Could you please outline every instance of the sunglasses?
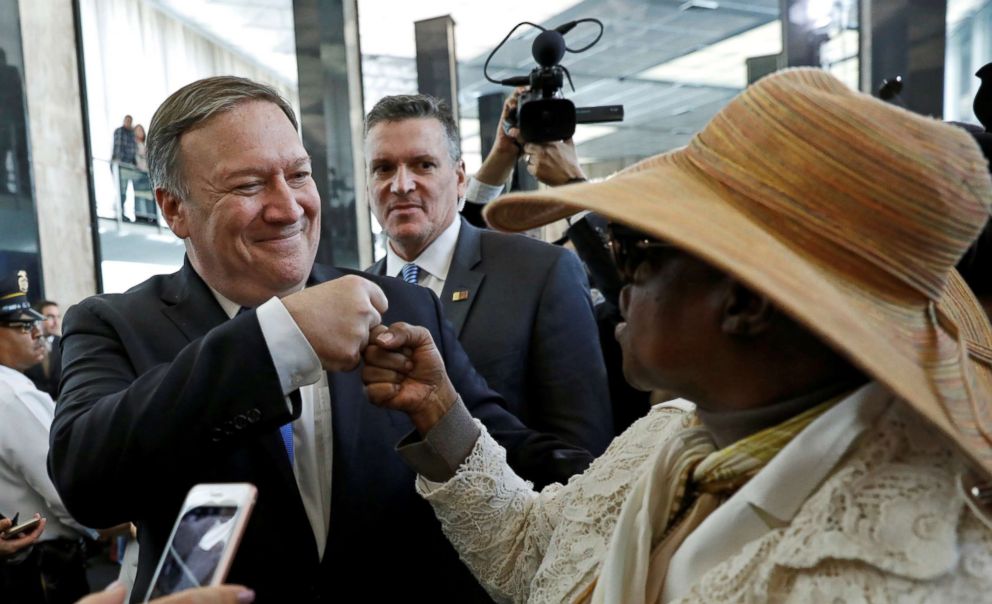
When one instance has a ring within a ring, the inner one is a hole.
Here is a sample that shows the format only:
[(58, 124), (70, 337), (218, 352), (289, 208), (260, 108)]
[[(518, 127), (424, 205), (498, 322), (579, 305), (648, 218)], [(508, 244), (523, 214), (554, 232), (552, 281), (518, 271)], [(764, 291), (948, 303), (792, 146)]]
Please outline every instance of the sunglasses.
[(610, 223), (607, 228), (608, 234), (608, 241), (613, 260), (623, 281), (628, 284), (634, 282), (634, 274), (640, 265), (662, 251), (675, 249), (669, 244), (658, 240), (651, 236), (644, 233), (616, 223)]
[(14, 321), (0, 324), (0, 326), (11, 329), (18, 329), (23, 334), (29, 334), (36, 330), (40, 330), (40, 321)]

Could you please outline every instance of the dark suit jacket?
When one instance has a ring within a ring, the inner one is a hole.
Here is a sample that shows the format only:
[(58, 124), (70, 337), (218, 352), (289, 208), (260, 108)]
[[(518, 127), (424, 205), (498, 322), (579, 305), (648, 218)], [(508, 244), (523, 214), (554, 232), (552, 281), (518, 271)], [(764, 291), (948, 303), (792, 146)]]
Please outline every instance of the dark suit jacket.
[[(579, 258), (566, 250), (520, 235), (512, 235), (476, 228), (463, 219), (459, 237), (441, 297), (444, 312), (477, 371), (507, 401), (509, 410), (532, 429), (554, 434), (597, 455), (604, 450), (614, 435), (606, 373), (585, 273)], [(385, 275), (386, 262), (384, 258), (367, 270), (376, 275)], [(467, 300), (453, 300), (454, 292), (468, 292)]]
[[(413, 429), (405, 414), (376, 408), (366, 400), (358, 371), (328, 374), (332, 400), (333, 446), (332, 502), (327, 550), (321, 562), (277, 427), (299, 415), (299, 393), (293, 393), (290, 412), (254, 311), (228, 319), (203, 281), (188, 264), (178, 273), (152, 278), (123, 294), (91, 297), (66, 312), (63, 339), (63, 390), (51, 430), (50, 473), (69, 512), (87, 526), (108, 526), (131, 520), (138, 524), (141, 553), (134, 597), (143, 597), (187, 490), (196, 483), (246, 481), (258, 486), (258, 500), (228, 580), (255, 588), (259, 602), (376, 601), (420, 600), (429, 592), (457, 602), (479, 600), (481, 591), (444, 538), (428, 504), (414, 494), (414, 474), (394, 451), (395, 444)], [(589, 463), (589, 454), (525, 429), (474, 371), (452, 332), (445, 326), (437, 299), (427, 290), (392, 279), (370, 277), (385, 291), (390, 303), (384, 322), (406, 321), (428, 327), (441, 350), (454, 385), (468, 407), (509, 450), (508, 459), (522, 475), (543, 482), (563, 480)], [(315, 265), (311, 284), (342, 276), (346, 271)], [(371, 573), (380, 579), (359, 580)]]

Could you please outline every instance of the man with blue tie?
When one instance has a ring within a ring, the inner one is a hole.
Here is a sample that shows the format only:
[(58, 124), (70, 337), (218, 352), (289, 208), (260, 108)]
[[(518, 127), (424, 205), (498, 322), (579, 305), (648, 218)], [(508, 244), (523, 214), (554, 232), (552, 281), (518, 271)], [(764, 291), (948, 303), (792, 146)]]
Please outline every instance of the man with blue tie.
[(374, 213), (389, 240), (386, 257), (368, 269), (373, 274), (395, 276), (431, 289), (440, 299), (445, 314), (477, 371), (507, 400), (509, 410), (532, 429), (548, 432), (599, 455), (612, 439), (612, 419), (606, 373), (585, 272), (577, 257), (566, 250), (522, 236), (479, 229), (460, 217), (457, 211), (469, 185), (460, 153), (458, 133), (451, 113), (444, 103), (427, 95), (398, 95), (382, 98), (367, 115), (365, 144), (369, 198)]
[[(404, 320), (430, 329), (466, 408), (500, 439), (517, 471), (538, 483), (564, 480), (590, 463), (589, 453), (525, 428), (475, 373), (430, 292), (398, 281), (315, 264), (321, 206), (292, 108), (272, 88), (239, 78), (219, 77), (197, 81), (173, 93), (154, 114), (148, 138), (148, 161), (158, 204), (172, 231), (186, 242), (187, 261), (178, 273), (154, 277), (123, 294), (95, 296), (68, 310), (64, 320), (62, 394), (52, 429), (49, 470), (69, 510), (83, 522), (100, 525), (134, 520), (139, 530), (140, 556), (133, 595), (144, 594), (187, 490), (196, 483), (249, 482), (258, 486), (258, 499), (228, 579), (255, 590), (258, 602), (395, 601), (416, 597), (419, 577), (434, 574), (454, 601), (482, 601), (485, 596), (446, 542), (429, 508), (414, 495), (414, 476), (393, 448), (417, 427), (403, 415), (369, 405), (356, 369), (373, 326)], [(437, 432), (409, 436), (401, 450), (407, 456), (447, 460), (462, 452), (437, 450)], [(383, 569), (382, 580), (358, 582), (371, 569)]]

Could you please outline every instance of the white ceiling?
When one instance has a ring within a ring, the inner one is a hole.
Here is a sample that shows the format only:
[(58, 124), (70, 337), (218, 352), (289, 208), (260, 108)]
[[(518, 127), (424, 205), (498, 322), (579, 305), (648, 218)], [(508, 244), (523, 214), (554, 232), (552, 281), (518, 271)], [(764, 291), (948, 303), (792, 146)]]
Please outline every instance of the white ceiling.
[(241, 54), (247, 58), (268, 68), (284, 80), (295, 84), (297, 80), (296, 56), (292, 0), (145, 0), (189, 25), (204, 35)]
[[(450, 14), (456, 23), (455, 39), (459, 64), (459, 93), (466, 152), (478, 154), (477, 96), (505, 89), (484, 80), (481, 69), (486, 56), (513, 26), (524, 19), (547, 27), (583, 17), (598, 17), (607, 27), (600, 43), (584, 54), (567, 54), (561, 63), (571, 70), (577, 92), (566, 89), (565, 94), (579, 105), (625, 104), (626, 116), (624, 123), (580, 127), (576, 137), (581, 155), (588, 160), (641, 157), (685, 144), (691, 136), (746, 83), (745, 58), (780, 52), (779, 0), (506, 0), (484, 5), (475, 0), (420, 0), (412, 3), (393, 0), (358, 0), (359, 24), (366, 106), (387, 94), (416, 91), (414, 21)], [(223, 44), (264, 65), (291, 82), (296, 82), (295, 43), (291, 0), (148, 0)], [(529, 47), (537, 31), (523, 26), (494, 59), (489, 72), (497, 78), (526, 74), (533, 65)], [(566, 36), (573, 47), (589, 40), (597, 28), (583, 25)]]

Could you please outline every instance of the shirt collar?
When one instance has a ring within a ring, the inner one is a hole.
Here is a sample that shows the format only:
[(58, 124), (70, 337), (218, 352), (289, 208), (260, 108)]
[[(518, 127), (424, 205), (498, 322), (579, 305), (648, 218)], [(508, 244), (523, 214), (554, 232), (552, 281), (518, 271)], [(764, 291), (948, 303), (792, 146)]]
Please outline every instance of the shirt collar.
[(238, 304), (228, 299), (213, 288), (208, 285), (208, 287), (218, 303), (229, 319), (234, 317), (242, 307)]
[(745, 500), (772, 529), (783, 526), (790, 522), (803, 504), (827, 477), (863, 433), (874, 424), (878, 417), (891, 403), (894, 397), (877, 382), (871, 382), (857, 390), (815, 420), (788, 444), (756, 475), (733, 496)]
[(447, 274), (451, 264), (461, 227), (461, 219), (459, 215), (455, 215), (454, 220), (439, 236), (424, 249), (418, 257), (409, 262), (400, 257), (393, 249), (391, 243), (387, 245), (386, 276), (398, 276), (405, 265), (412, 262), (431, 275), (442, 280), (446, 279)]
[(28, 377), (21, 372), (13, 368), (4, 365), (0, 365), (0, 377), (5, 377), (5, 379), (13, 381), (22, 387), (29, 386), (34, 389), (34, 385)]

